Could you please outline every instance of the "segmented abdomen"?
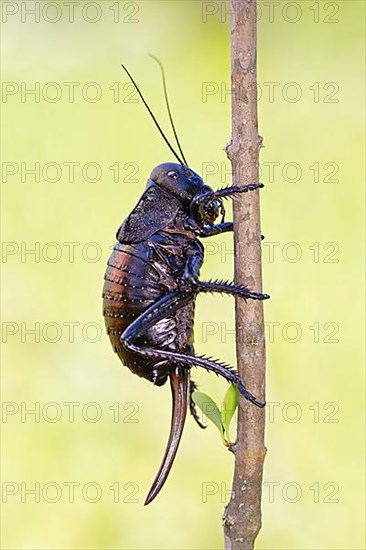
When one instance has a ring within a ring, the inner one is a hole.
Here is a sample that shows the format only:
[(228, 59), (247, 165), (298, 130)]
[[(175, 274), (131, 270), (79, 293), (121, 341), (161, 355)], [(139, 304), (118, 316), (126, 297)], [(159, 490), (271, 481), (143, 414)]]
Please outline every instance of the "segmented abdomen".
[[(169, 371), (169, 362), (165, 366), (163, 372), (159, 373), (153, 372), (157, 360), (143, 358), (139, 355), (126, 351), (121, 344), (120, 337), (124, 330), (149, 307), (177, 286), (177, 273), (173, 273), (167, 263), (152, 258), (152, 251), (146, 243), (131, 245), (116, 243), (108, 262), (103, 293), (103, 310), (107, 331), (114, 349), (123, 363), (133, 372), (158, 384), (164, 383)], [(168, 317), (161, 320), (147, 331), (142, 337), (137, 339), (138, 345), (145, 345), (156, 348), (193, 352), (193, 334), (194, 302), (192, 301)]]
[(115, 351), (120, 355), (122, 348), (120, 344), (120, 336), (126, 327), (146, 309), (164, 294), (164, 290), (158, 282), (158, 276), (148, 262), (147, 258), (144, 258), (144, 251), (142, 247), (136, 247), (116, 243), (108, 261), (103, 292), (103, 314), (105, 318), (106, 327)]

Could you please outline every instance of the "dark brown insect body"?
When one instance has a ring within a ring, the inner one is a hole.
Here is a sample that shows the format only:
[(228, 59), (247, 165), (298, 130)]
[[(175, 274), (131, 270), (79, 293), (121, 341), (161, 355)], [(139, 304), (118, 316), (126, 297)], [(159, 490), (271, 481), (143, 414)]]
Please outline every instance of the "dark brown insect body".
[[(183, 229), (180, 235), (174, 222), (145, 241), (134, 244), (124, 243), (121, 236), (121, 242), (117, 242), (108, 263), (103, 294), (104, 300), (104, 313), (108, 332), (114, 349), (124, 363), (135, 373), (159, 386), (165, 383), (171, 371), (168, 365), (163, 369), (155, 370), (154, 366), (157, 361), (153, 358), (143, 361), (139, 355), (124, 348), (121, 342), (121, 336), (124, 330), (148, 308), (168, 293), (179, 288), (178, 280), (182, 278), (184, 272), (186, 252), (197, 239), (192, 232)], [(193, 300), (188, 304), (183, 306), (168, 317), (164, 318), (151, 327), (141, 336), (136, 339), (137, 344), (152, 346), (162, 346), (166, 349), (183, 352), (191, 350), (193, 341), (193, 326), (194, 304)]]
[[(151, 502), (163, 486), (173, 462), (182, 433), (188, 407), (198, 424), (203, 427), (198, 418), (191, 396), (195, 386), (190, 377), (191, 366), (199, 366), (216, 373), (237, 386), (242, 395), (257, 406), (263, 406), (247, 390), (235, 371), (225, 364), (215, 360), (194, 354), (193, 339), (194, 310), (196, 297), (199, 292), (220, 292), (252, 299), (266, 300), (268, 295), (252, 292), (245, 287), (222, 281), (199, 281), (199, 273), (204, 257), (204, 248), (199, 239), (233, 230), (233, 223), (224, 223), (223, 199), (260, 188), (262, 184), (229, 187), (216, 191), (205, 185), (201, 177), (189, 168), (177, 140), (179, 148), (183, 156), (183, 162), (167, 142), (181, 164), (167, 163), (155, 167), (148, 181), (146, 189), (135, 208), (117, 231), (117, 242), (108, 262), (103, 293), (103, 311), (107, 329), (112, 345), (122, 362), (134, 373), (161, 387), (169, 377), (173, 400), (172, 422), (167, 448), (161, 465), (145, 503)], [(129, 75), (163, 136), (167, 141), (133, 79)], [(221, 223), (214, 223), (221, 212), (222, 216)]]

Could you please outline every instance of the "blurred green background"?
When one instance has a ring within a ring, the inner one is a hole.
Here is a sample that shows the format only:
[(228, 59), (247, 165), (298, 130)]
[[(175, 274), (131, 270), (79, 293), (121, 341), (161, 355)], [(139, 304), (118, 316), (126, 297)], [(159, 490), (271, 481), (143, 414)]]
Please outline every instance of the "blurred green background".
[[(224, 448), (213, 426), (202, 433), (189, 418), (170, 480), (157, 500), (145, 509), (142, 503), (160, 462), (170, 423), (170, 388), (155, 388), (123, 368), (110, 347), (101, 316), (101, 292), (104, 270), (117, 227), (137, 201), (155, 164), (173, 159), (142, 107), (134, 98), (119, 63), (127, 63), (163, 124), (168, 128), (158, 68), (146, 54), (152, 52), (164, 61), (176, 124), (190, 164), (214, 187), (228, 183), (229, 164), (222, 149), (230, 138), (230, 28), (227, 2), (153, 1), (136, 2), (16, 2), (2, 2), (2, 241), (2, 342), (2, 481), (3, 485), (2, 546), (7, 549), (222, 549), (221, 514), (229, 497), (234, 459)], [(363, 516), (364, 469), (363, 288), (363, 240), (364, 2), (347, 0), (334, 2), (265, 2), (260, 4), (258, 62), (260, 132), (265, 146), (261, 153), (262, 213), (264, 288), (272, 297), (265, 305), (268, 363), (266, 457), (263, 496), (263, 527), (257, 541), (257, 549), (364, 549)], [(229, 297), (199, 297), (196, 327), (196, 348), (234, 363), (234, 303)], [(202, 276), (233, 277), (232, 237), (223, 235), (206, 244), (208, 255)], [(200, 388), (220, 402), (227, 388), (224, 381), (194, 369)]]

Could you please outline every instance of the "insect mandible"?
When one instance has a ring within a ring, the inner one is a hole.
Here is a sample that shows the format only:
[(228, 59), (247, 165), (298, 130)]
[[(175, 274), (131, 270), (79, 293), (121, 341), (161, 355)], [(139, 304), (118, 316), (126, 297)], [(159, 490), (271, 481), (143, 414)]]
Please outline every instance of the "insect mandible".
[(236, 386), (246, 399), (258, 407), (264, 407), (246, 388), (238, 373), (226, 364), (208, 357), (194, 355), (193, 335), (195, 300), (199, 293), (222, 293), (254, 300), (266, 300), (269, 296), (230, 282), (214, 280), (200, 281), (199, 274), (204, 258), (204, 247), (199, 239), (233, 231), (233, 222), (225, 222), (224, 199), (261, 188), (263, 184), (236, 185), (214, 190), (203, 182), (202, 178), (189, 167), (181, 147), (174, 125), (168, 98), (164, 70), (160, 61), (155, 58), (161, 69), (165, 99), (171, 125), (180, 155), (171, 145), (129, 71), (122, 65), (159, 131), (178, 163), (169, 162), (155, 166), (148, 180), (146, 188), (137, 204), (117, 231), (117, 241), (108, 262), (103, 292), (103, 310), (107, 331), (114, 350), (124, 365), (134, 373), (161, 387), (169, 378), (172, 392), (172, 417), (169, 438), (162, 462), (145, 502), (150, 503), (157, 495), (166, 481), (179, 445), (188, 408), (198, 424), (203, 427), (198, 417), (192, 397), (195, 385), (190, 376), (191, 366), (201, 367), (217, 374)]

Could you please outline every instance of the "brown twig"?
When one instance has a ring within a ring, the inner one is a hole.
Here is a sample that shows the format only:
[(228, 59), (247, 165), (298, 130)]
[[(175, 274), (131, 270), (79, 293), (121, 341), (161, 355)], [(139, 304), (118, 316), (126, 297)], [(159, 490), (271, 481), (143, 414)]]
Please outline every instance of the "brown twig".
[[(231, 42), (232, 72), (231, 76), (232, 94), (232, 140), (227, 149), (227, 153), (232, 163), (234, 184), (254, 183), (258, 181), (259, 152), (263, 140), (258, 136), (256, 81), (256, 53), (257, 45), (256, 0), (231, 0), (232, 17)], [(261, 526), (261, 495), (263, 467), (266, 449), (264, 443), (265, 416), (264, 409), (259, 409), (241, 398), (239, 406), (238, 423), (238, 435), (235, 453), (235, 468), (231, 499), (225, 510), (223, 519), (226, 550), (245, 550), (254, 548), (254, 543)], [(239, 298), (236, 302), (236, 340), (238, 369), (241, 378), (249, 390), (259, 399), (264, 401), (265, 393), (265, 350), (263, 302), (249, 300), (245, 303)], [(235, 281), (260, 293), (262, 289), (261, 262), (261, 243), (259, 190), (249, 193), (234, 201)]]

